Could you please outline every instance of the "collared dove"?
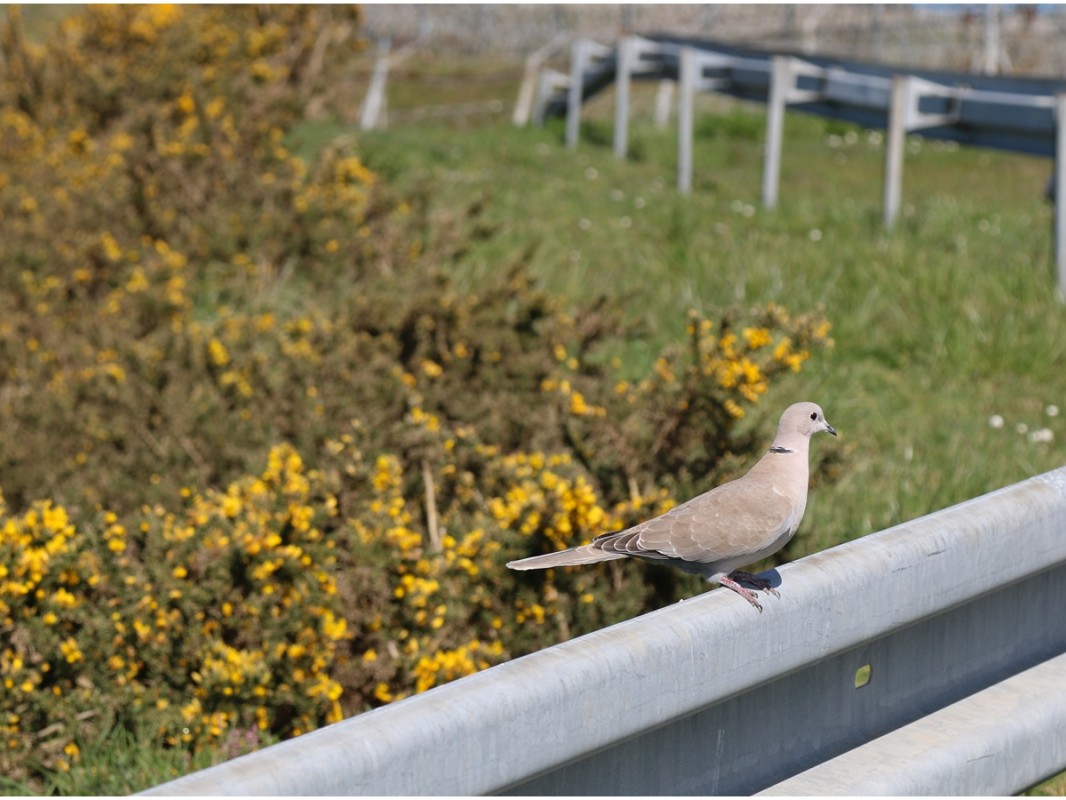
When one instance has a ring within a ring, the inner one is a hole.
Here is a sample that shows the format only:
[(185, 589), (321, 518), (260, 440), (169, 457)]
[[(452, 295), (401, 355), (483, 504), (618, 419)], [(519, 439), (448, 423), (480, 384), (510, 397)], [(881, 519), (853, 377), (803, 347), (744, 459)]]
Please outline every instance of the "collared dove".
[(510, 562), (508, 568), (522, 570), (577, 565), (634, 556), (664, 563), (702, 576), (740, 594), (759, 611), (763, 611), (754, 592), (741, 586), (739, 580), (778, 596), (768, 581), (737, 570), (779, 551), (798, 530), (807, 504), (809, 437), (821, 431), (837, 435), (818, 405), (806, 401), (789, 406), (783, 413), (771, 447), (746, 475), (703, 493), (661, 515), (624, 530), (600, 535), (587, 545)]

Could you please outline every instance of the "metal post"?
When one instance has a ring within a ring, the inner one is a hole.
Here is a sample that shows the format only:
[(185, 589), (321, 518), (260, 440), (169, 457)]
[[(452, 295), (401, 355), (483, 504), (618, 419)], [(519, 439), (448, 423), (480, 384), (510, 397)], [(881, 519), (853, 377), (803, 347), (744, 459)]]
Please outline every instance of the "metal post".
[(691, 48), (685, 47), (680, 52), (678, 107), (678, 189), (681, 194), (690, 194), (692, 185), (693, 155), (693, 107), (696, 77), (696, 52)]
[(906, 134), (906, 116), (908, 101), (909, 76), (895, 75), (892, 80), (890, 103), (887, 122), (886, 149), (886, 162), (884, 192), (884, 226), (888, 231), (894, 228), (900, 209), (904, 146)]
[(587, 50), (584, 41), (578, 40), (572, 45), (571, 66), (571, 80), (568, 91), (568, 101), (565, 140), (566, 146), (571, 149), (576, 148), (579, 137), (580, 119), (583, 91), (583, 74), (585, 69), (586, 55)]
[(360, 129), (365, 130), (371, 130), (379, 126), (379, 122), (384, 125), (384, 111), (387, 100), (385, 91), (390, 62), (389, 55), (391, 44), (389, 38), (384, 38), (378, 41), (376, 60), (369, 88), (363, 104), (360, 119)]
[(1060, 301), (1066, 302), (1066, 93), (1059, 93), (1056, 98), (1056, 142), (1054, 200), (1055, 235), (1054, 242), (1058, 284), (1057, 294)]
[(616, 95), (614, 137), (614, 154), (617, 159), (622, 160), (626, 158), (631, 78), (631, 74), (636, 55), (638, 40), (634, 37), (626, 37), (620, 41), (617, 50), (616, 75)]
[(654, 119), (655, 125), (657, 129), (662, 130), (666, 128), (669, 122), (671, 102), (675, 85), (675, 81), (668, 79), (664, 79), (659, 82), (656, 97)]
[(779, 178), (784, 116), (788, 93), (793, 79), (791, 58), (786, 56), (774, 56), (772, 61), (771, 78), (767, 112), (767, 130), (762, 187), (762, 206), (769, 210), (776, 207)]

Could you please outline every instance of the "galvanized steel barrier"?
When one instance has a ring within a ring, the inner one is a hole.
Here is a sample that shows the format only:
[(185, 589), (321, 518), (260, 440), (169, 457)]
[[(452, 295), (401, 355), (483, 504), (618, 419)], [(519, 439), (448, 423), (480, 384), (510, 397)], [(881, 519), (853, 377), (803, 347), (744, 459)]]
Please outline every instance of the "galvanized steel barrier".
[[(693, 166), (693, 95), (698, 92), (715, 92), (768, 103), (767, 131), (762, 184), (762, 205), (769, 209), (776, 207), (785, 107), (792, 106), (804, 112), (887, 130), (883, 215), (885, 228), (892, 229), (898, 219), (902, 185), (904, 140), (907, 133), (921, 131), (925, 137), (1056, 158), (1052, 182), (1054, 198), (1066, 195), (1066, 80), (999, 77), (883, 65), (802, 54), (776, 53), (732, 46), (722, 42), (666, 36), (624, 37), (614, 48), (580, 38), (572, 44), (570, 76), (555, 72), (541, 82), (533, 117), (539, 122), (552, 115), (566, 115), (566, 144), (572, 148), (578, 144), (582, 103), (614, 82), (615, 88), (614, 152), (621, 159), (627, 151), (630, 84), (632, 80), (670, 80), (678, 83), (678, 190), (685, 195), (691, 191)], [(1055, 265), (1060, 299), (1066, 300), (1066, 203), (1055, 204)]]
[(768, 598), (761, 615), (730, 591), (718, 590), (559, 645), (155, 788), (146, 794), (627, 794), (1010, 794), (1066, 767), (1066, 466), (959, 505), (799, 560), (766, 574), (780, 587), (781, 599)]

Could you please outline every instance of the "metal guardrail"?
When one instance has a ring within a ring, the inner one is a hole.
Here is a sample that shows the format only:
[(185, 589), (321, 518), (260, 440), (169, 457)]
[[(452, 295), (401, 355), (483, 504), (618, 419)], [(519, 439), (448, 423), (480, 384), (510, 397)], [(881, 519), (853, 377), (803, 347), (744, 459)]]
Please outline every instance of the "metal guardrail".
[(857, 793), (868, 789), (893, 793), (1006, 794), (1019, 791), (1066, 767), (1066, 624), (1066, 467), (767, 572), (782, 593), (760, 616), (729, 591), (713, 591), (152, 789), (145, 794), (644, 794)]
[[(898, 67), (804, 55), (785, 54), (734, 47), (721, 42), (662, 36), (624, 38), (613, 49), (588, 40), (574, 41), (569, 78), (555, 72), (553, 81), (542, 83), (534, 115), (538, 122), (551, 115), (566, 115), (566, 145), (577, 145), (582, 102), (616, 82), (615, 155), (626, 157), (630, 81), (636, 79), (677, 80), (679, 129), (678, 191), (691, 192), (693, 161), (693, 93), (710, 91), (768, 103), (767, 139), (762, 186), (762, 203), (767, 209), (776, 206), (784, 107), (888, 130), (883, 214), (885, 227), (891, 229), (898, 218), (902, 182), (904, 137), (909, 132), (921, 130), (924, 137), (1056, 158), (1054, 197), (1066, 197), (1066, 124), (1066, 80), (1007, 78)], [(1055, 213), (1055, 259), (1060, 299), (1066, 300), (1066, 210), (1060, 202)]]

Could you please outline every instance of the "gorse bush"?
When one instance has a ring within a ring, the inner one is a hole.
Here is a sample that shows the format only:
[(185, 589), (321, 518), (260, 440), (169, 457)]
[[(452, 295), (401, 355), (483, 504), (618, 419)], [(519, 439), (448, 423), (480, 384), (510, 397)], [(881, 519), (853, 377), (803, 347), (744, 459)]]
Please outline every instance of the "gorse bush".
[(188, 497), (180, 513), (147, 507), (125, 524), (108, 511), (96, 523), (76, 530), (63, 508), (41, 501), (21, 515), (4, 516), (0, 544), (0, 624), (11, 634), (0, 656), (6, 744), (0, 755), (8, 776), (18, 776), (27, 757), (49, 768), (67, 769), (80, 752), (77, 742), (117, 724), (143, 724), (156, 739), (171, 745), (219, 741), (233, 728), (250, 728), (283, 735), (298, 733), (340, 718), (340, 685), (329, 675), (339, 646), (349, 635), (333, 577), (335, 540), (326, 537), (319, 526), (330, 521), (331, 505), (312, 493), (315, 479), (289, 447), (272, 450), (265, 472), (220, 490)]
[(117, 728), (164, 748), (225, 747), (244, 731), (266, 740), (297, 734), (627, 617), (676, 597), (687, 578), (657, 573), (644, 582), (642, 565), (611, 563), (609, 581), (597, 569), (511, 574), (507, 560), (576, 544), (646, 518), (727, 476), (766, 431), (738, 434), (736, 424), (770, 387), (828, 342), (828, 323), (816, 314), (793, 316), (778, 306), (690, 317), (688, 340), (664, 351), (645, 379), (624, 382), (605, 355), (627, 330), (605, 303), (569, 310), (532, 283), (521, 262), (503, 266), (472, 293), (459, 292), (449, 275), (470, 236), (483, 235), (474, 206), (432, 223), (420, 198), (397, 198), (359, 159), (357, 140), (344, 136), (306, 157), (289, 148), (292, 126), (309, 116), (335, 114), (338, 100), (352, 95), (359, 12), (337, 7), (121, 7), (79, 9), (43, 45), (26, 42), (13, 11), (3, 36), (0, 129), (0, 205), (8, 267), (0, 272), (0, 481), (5, 499), (0, 509), (0, 770), (39, 789), (50, 772), (76, 769), (82, 748)]

